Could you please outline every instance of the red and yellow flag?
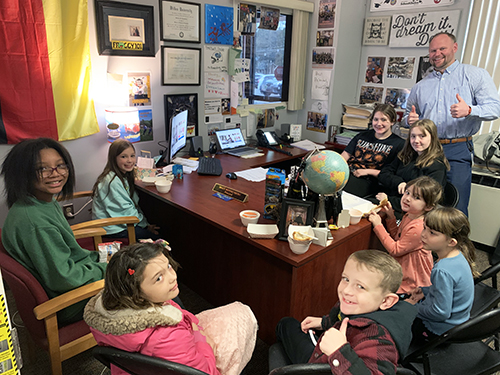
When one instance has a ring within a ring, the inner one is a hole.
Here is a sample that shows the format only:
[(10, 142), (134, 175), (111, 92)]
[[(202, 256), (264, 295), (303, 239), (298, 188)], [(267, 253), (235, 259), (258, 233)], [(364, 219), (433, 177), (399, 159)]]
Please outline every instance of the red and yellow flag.
[(69, 140), (96, 133), (99, 129), (94, 108), (94, 104), (89, 95), (91, 69), (88, 36), (88, 17), (87, 0), (0, 0), (0, 143), (16, 143), (25, 138), (49, 137), (58, 140)]

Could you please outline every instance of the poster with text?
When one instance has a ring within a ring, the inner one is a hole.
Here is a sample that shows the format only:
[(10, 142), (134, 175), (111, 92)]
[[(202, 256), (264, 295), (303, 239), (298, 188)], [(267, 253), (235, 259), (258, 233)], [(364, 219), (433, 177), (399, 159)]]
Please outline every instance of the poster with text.
[(388, 44), (390, 28), (391, 19), (390, 15), (385, 17), (367, 17), (365, 20), (363, 36), (363, 45), (386, 45)]
[(228, 64), (229, 48), (231, 48), (227, 46), (211, 45), (204, 45), (204, 72), (228, 72)]
[(367, 66), (365, 76), (365, 82), (370, 83), (383, 84), (383, 79), (385, 64), (385, 57), (368, 57), (367, 62)]
[(458, 24), (460, 16), (460, 10), (452, 10), (454, 11), (431, 12), (425, 12), (406, 14), (396, 14), (392, 16), (392, 20), (389, 47), (428, 47), (431, 36), (440, 32), (445, 32), (455, 34), (458, 29)]
[(205, 85), (205, 92), (204, 96), (207, 98), (224, 98), (230, 95), (229, 87), (229, 83), (230, 79), (228, 73), (204, 73)]
[(336, 9), (336, 0), (320, 0), (319, 4), (318, 19), (318, 29), (325, 28), (334, 28), (335, 17)]
[(312, 84), (311, 91), (311, 98), (315, 100), (328, 101), (330, 89), (331, 75), (331, 70), (313, 70)]
[(218, 44), (233, 45), (233, 7), (227, 7), (209, 4), (205, 4), (205, 43), (210, 44)]
[(411, 79), (413, 75), (414, 68), (415, 62), (415, 57), (389, 57), (387, 69), (387, 78), (398, 79)]
[(371, 0), (371, 4), (370, 9), (371, 12), (381, 11), (402, 10), (410, 9), (413, 10), (423, 8), (433, 8), (452, 5), (454, 4), (455, 0), (406, 0), (402, 1), (392, 0), (391, 1), (385, 0)]

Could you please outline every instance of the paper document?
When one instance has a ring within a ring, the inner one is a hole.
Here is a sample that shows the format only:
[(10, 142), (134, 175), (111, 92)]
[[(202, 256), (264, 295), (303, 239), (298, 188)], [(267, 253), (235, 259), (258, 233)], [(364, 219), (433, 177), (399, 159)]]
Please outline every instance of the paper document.
[(321, 149), (325, 149), (325, 146), (318, 144), (315, 143), (309, 140), (304, 140), (290, 144), (293, 146), (307, 151), (311, 151), (315, 149), (316, 148)]
[(260, 182), (265, 180), (268, 169), (263, 168), (261, 167), (257, 167), (259, 168), (254, 168), (246, 170), (235, 172), (235, 174), (239, 177), (241, 177), (249, 181), (256, 182)]

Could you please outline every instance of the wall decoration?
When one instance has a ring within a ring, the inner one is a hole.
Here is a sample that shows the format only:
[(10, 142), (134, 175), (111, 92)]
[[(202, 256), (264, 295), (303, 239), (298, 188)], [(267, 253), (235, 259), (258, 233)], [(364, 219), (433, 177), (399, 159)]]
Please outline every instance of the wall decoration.
[(316, 112), (321, 113), (328, 114), (328, 101), (324, 100), (326, 101), (313, 101), (311, 105), (311, 112)]
[(314, 212), (314, 201), (304, 201), (288, 198), (283, 198), (280, 211), (279, 226), (279, 231), (278, 238), (281, 240), (287, 240), (288, 234), (288, 229), (289, 225), (312, 225)]
[(327, 114), (323, 113), (315, 112), (308, 112), (307, 119), (307, 123), (306, 128), (309, 130), (315, 131), (323, 133), (326, 133), (327, 121)]
[(370, 83), (374, 83), (381, 84), (383, 83), (383, 79), (385, 63), (385, 57), (368, 57), (367, 62), (367, 67), (365, 75), (365, 82)]
[(151, 106), (151, 95), (150, 72), (129, 72), (127, 74), (128, 90), (129, 106)]
[(429, 74), (434, 71), (434, 67), (433, 67), (430, 62), (428, 54), (427, 56), (421, 56), (419, 59), (419, 66), (418, 66), (416, 82), (418, 82)]
[(224, 98), (230, 96), (230, 88), (229, 86), (230, 78), (228, 74), (223, 72), (213, 72), (205, 72), (204, 77), (204, 98)]
[(389, 57), (387, 69), (387, 78), (406, 79), (411, 79), (413, 75), (414, 68), (415, 62), (415, 57)]
[(276, 111), (275, 108), (271, 108), (273, 109), (265, 109), (260, 112), (257, 112), (257, 128), (260, 128), (273, 127), (275, 124)]
[(336, 7), (336, 0), (320, 0), (319, 4), (318, 19), (318, 28), (333, 28), (335, 19)]
[[(188, 137), (194, 136), (198, 134), (198, 98), (197, 94), (193, 93), (194, 94), (187, 94), (165, 95), (164, 94), (164, 98), (165, 124), (168, 124), (171, 118), (175, 115), (188, 109)], [(168, 138), (169, 134), (165, 134), (167, 140)], [(194, 127), (194, 131), (192, 130)]]
[(256, 18), (257, 10), (255, 5), (252, 5), (240, 3), (239, 8), (239, 16), (238, 31), (242, 34), (251, 34), (255, 33), (256, 29)]
[(218, 44), (233, 45), (233, 7), (227, 7), (209, 4), (205, 4), (205, 43), (210, 44)]
[(225, 115), (229, 115), (231, 114), (230, 107), (230, 98), (224, 98), (222, 99), (221, 100), (221, 104), (222, 114)]
[(188, 48), (178, 47), (176, 48), (163, 46), (161, 47), (162, 69), (162, 85), (200, 85), (200, 59), (201, 49), (197, 48)]
[(334, 62), (334, 48), (313, 48), (312, 64), (312, 68), (319, 68), (332, 69)]
[(150, 109), (146, 109), (144, 110), (139, 110), (140, 130), (140, 141), (152, 141), (153, 139), (153, 129), (152, 110)]
[(206, 99), (204, 102), (204, 110), (205, 114), (221, 114), (221, 99)]
[(200, 29), (201, 5), (193, 3), (175, 0), (160, 0), (160, 34), (161, 40), (168, 41), (175, 41), (197, 43), (201, 43)]
[(316, 34), (316, 46), (319, 47), (329, 47), (333, 46), (333, 44), (334, 30), (318, 30)]
[(204, 45), (204, 71), (209, 72), (228, 72), (229, 52), (229, 46), (215, 45)]
[(396, 109), (406, 109), (406, 105), (408, 97), (410, 93), (410, 89), (404, 88), (387, 88), (386, 93), (385, 99), (384, 103), (390, 105)]
[(154, 7), (111, 1), (95, 0), (95, 7), (98, 51), (100, 55), (142, 56), (155, 57), (154, 28)]
[(390, 0), (392, 1), (384, 0), (371, 0), (370, 12), (381, 11), (388, 11), (402, 9), (413, 9), (428, 8), (432, 7), (433, 8), (441, 6), (446, 6), (453, 5), (455, 0), (410, 0), (400, 1)]
[(389, 16), (384, 17), (367, 17), (365, 20), (363, 36), (363, 45), (388, 45), (391, 17)]
[(331, 70), (313, 70), (311, 93), (311, 98), (315, 100), (328, 101), (330, 89), (331, 75)]
[(273, 30), (277, 30), (279, 24), (280, 14), (280, 9), (261, 6), (260, 13), (260, 19), (259, 28), (262, 29)]
[(458, 24), (460, 16), (460, 10), (452, 10), (454, 11), (432, 12), (426, 12), (406, 14), (396, 14), (392, 16), (392, 20), (389, 47), (428, 47), (430, 37), (440, 32), (446, 32), (455, 34), (458, 29)]
[(383, 93), (383, 87), (363, 86), (361, 86), (360, 95), (360, 104), (367, 104), (376, 102), (378, 103), (382, 103)]

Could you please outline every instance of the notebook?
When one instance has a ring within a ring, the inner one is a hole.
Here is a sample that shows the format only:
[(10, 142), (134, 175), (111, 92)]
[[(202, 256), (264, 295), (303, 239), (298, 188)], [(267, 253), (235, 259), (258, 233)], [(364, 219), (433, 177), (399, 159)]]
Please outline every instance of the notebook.
[(260, 150), (258, 148), (247, 146), (244, 137), (240, 128), (233, 128), (229, 129), (219, 130), (215, 132), (216, 138), (217, 138), (218, 146), (221, 151), (230, 155), (237, 156), (239, 157), (244, 155), (255, 154)]

